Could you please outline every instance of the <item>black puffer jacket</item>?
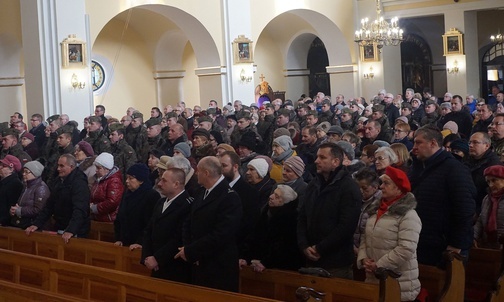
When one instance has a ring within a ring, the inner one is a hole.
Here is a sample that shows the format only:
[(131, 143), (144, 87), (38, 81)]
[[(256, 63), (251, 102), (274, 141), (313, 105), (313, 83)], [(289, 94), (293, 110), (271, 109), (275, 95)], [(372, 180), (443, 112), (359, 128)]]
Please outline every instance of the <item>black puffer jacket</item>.
[(80, 169), (76, 168), (61, 181), (57, 181), (45, 206), (34, 223), (40, 230), (52, 216), (55, 222), (55, 230), (69, 232), (80, 237), (87, 237), (90, 227), (90, 208), (89, 204), (90, 198), (90, 192), (86, 175)]
[(308, 247), (314, 245), (321, 258), (315, 262), (308, 261), (307, 266), (320, 267), (327, 269), (334, 269), (351, 265), (354, 259), (353, 248), (353, 236), (359, 217), (362, 198), (360, 190), (357, 184), (346, 170), (340, 166), (330, 176), (327, 183), (319, 173), (308, 185), (304, 198), (301, 202), (297, 227), (298, 245), (302, 251)]
[(464, 250), (471, 248), (473, 235), (472, 223), (475, 210), (475, 203), (476, 189), (468, 169), (448, 152), (441, 149), (424, 162), (414, 158), (409, 177), (412, 187), (412, 192), (418, 201), (416, 210), (422, 222), (423, 227), (420, 236), (418, 247), (418, 257), (419, 263), (430, 265), (439, 265), (442, 261), (442, 254), (448, 245)]

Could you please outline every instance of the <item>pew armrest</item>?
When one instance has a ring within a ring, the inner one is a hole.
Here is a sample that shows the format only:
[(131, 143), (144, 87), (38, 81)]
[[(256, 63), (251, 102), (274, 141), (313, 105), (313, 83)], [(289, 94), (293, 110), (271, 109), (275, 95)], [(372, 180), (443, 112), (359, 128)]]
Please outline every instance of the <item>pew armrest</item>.
[(310, 300), (312, 298), (316, 300), (314, 301), (320, 301), (324, 298), (326, 294), (315, 290), (313, 288), (305, 287), (300, 287), (296, 290), (295, 295), (296, 293), (296, 299), (301, 302), (305, 302)]

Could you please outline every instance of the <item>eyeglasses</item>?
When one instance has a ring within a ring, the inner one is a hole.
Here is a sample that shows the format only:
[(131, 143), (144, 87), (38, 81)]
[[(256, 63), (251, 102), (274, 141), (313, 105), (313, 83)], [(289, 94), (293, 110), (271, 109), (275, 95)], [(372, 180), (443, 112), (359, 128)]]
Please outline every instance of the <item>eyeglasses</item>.
[(407, 132), (399, 129), (394, 129), (394, 132), (398, 133), (399, 132)]
[(475, 144), (484, 144), (484, 142), (479, 141), (475, 141), (471, 140), (470, 142), (469, 140), (469, 145), (473, 144), (477, 145)]
[(488, 125), (490, 126), (497, 126), (504, 125), (504, 122), (496, 122), (498, 123), (493, 122)]
[(23, 173), (21, 174), (26, 175), (33, 173), (29, 170), (25, 170), (27, 169), (23, 170)]
[(388, 158), (387, 157), (377, 156), (379, 157), (375, 157), (375, 161), (381, 161), (388, 160)]

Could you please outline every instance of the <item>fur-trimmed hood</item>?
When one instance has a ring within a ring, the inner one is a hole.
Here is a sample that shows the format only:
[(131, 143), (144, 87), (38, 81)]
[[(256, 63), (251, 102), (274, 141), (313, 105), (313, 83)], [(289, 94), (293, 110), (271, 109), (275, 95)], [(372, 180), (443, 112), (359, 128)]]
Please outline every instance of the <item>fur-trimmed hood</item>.
[[(409, 191), (406, 195), (398, 200), (389, 207), (387, 212), (391, 215), (395, 215), (402, 216), (406, 214), (409, 211), (416, 208), (417, 203), (414, 195)], [(381, 200), (377, 200), (370, 205), (367, 211), (368, 214), (371, 215), (376, 214), (380, 206)]]

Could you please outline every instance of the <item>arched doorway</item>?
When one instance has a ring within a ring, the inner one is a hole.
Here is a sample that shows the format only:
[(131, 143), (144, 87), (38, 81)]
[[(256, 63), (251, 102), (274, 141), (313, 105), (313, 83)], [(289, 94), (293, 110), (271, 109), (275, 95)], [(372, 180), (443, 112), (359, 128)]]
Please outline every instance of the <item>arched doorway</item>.
[(309, 96), (315, 96), (318, 92), (322, 92), (327, 95), (330, 95), (330, 80), (329, 75), (326, 70), (326, 66), (328, 66), (329, 62), (326, 49), (324, 44), (318, 37), (313, 40), (310, 46), (307, 59), (307, 66), (310, 72), (309, 77)]
[(426, 87), (433, 89), (432, 76), (432, 54), (429, 46), (423, 38), (415, 34), (408, 34), (406, 36), (401, 44), (401, 55), (402, 77), (402, 89), (403, 93), (407, 88), (412, 88), (416, 91), (421, 92)]
[(481, 96), (488, 100), (489, 96), (491, 96), (492, 92), (491, 90), (493, 86), (497, 86), (501, 91), (504, 91), (504, 45), (501, 43), (489, 48), (485, 53), (483, 57), (482, 64), (482, 83), (481, 88), (482, 86)]

